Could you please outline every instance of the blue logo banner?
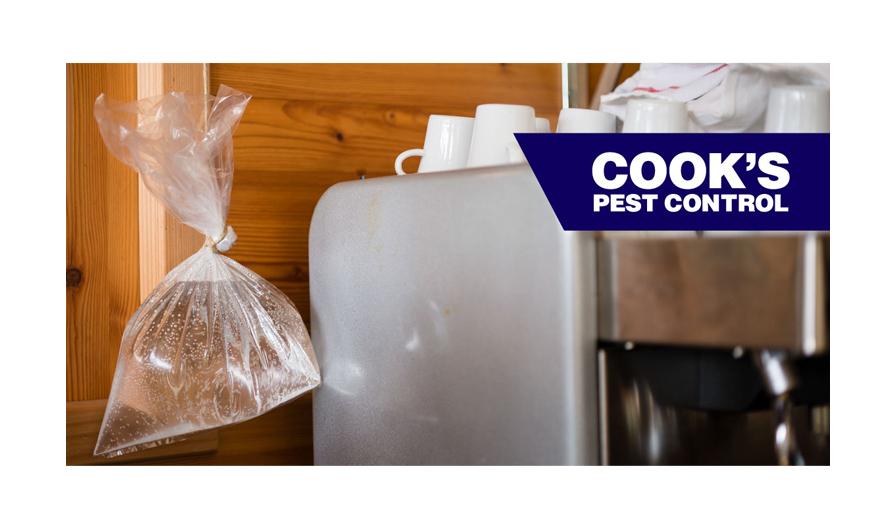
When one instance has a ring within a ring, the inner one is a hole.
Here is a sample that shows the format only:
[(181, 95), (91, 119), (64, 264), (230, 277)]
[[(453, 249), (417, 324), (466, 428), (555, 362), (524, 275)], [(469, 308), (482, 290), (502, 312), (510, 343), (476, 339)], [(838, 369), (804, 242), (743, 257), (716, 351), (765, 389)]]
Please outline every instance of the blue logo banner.
[(520, 134), (515, 136), (564, 230), (747, 230), (828, 231), (830, 219), (830, 134)]

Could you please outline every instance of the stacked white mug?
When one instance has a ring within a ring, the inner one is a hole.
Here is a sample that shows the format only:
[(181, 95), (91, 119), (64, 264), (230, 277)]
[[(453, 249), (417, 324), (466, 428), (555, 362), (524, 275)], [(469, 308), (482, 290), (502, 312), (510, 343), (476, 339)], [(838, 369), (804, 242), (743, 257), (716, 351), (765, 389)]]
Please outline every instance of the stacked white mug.
[(422, 156), (418, 172), (429, 172), (459, 169), (466, 167), (473, 126), (473, 119), (468, 117), (441, 115), (431, 115), (428, 122), (424, 145), (423, 149), (413, 149), (407, 150), (398, 155), (395, 161), (395, 170), (397, 175), (405, 175), (403, 168), (403, 163), (408, 157)]
[(524, 158), (513, 133), (522, 132), (537, 132), (537, 126), (534, 109), (530, 106), (502, 104), (482, 104), (477, 107), (475, 117), (467, 167), (475, 167), (499, 165), (523, 161)]
[(828, 133), (830, 129), (830, 93), (829, 88), (814, 86), (785, 86), (772, 89), (769, 97), (764, 131), (770, 133)]
[[(689, 131), (689, 117), (685, 103), (677, 101), (641, 98), (629, 100), (626, 107), (626, 114), (622, 132), (627, 133), (684, 133)], [(626, 235), (653, 237), (696, 237), (696, 231), (627, 231)]]
[(515, 132), (549, 132), (550, 127), (548, 119), (535, 117), (534, 109), (530, 106), (502, 104), (482, 104), (477, 107), (475, 118), (440, 115), (432, 115), (429, 120), (423, 148), (410, 149), (399, 154), (395, 161), (396, 175), (405, 175), (403, 163), (408, 157), (422, 156), (418, 172), (430, 172), (475, 167), (499, 165), (524, 161), (524, 156), (514, 136)]
[[(769, 133), (830, 133), (830, 93), (829, 88), (809, 85), (792, 85), (774, 88), (770, 92), (766, 111), (764, 132)], [(816, 236), (807, 236), (804, 240), (805, 250), (816, 250)], [(783, 234), (782, 230), (776, 234)]]
[(688, 132), (689, 124), (689, 119), (685, 103), (671, 100), (641, 98), (628, 100), (624, 124), (622, 129), (622, 133), (683, 133)]
[(557, 133), (612, 133), (616, 132), (616, 117), (608, 113), (595, 110), (576, 108), (567, 108), (560, 111), (557, 127)]

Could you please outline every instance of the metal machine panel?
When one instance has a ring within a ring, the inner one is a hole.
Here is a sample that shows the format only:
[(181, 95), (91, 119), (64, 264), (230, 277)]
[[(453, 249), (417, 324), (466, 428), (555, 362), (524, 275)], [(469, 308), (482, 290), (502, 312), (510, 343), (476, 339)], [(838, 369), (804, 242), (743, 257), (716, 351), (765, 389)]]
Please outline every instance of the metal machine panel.
[(527, 164), (459, 171), (372, 179), (337, 184), (326, 192), (315, 209), (309, 240), (312, 333), (324, 382), (314, 395), (314, 455), (317, 464), (588, 464), (597, 462), (595, 364), (596, 326), (595, 246), (592, 234), (564, 233)]
[(829, 234), (758, 235), (697, 238), (611, 238), (598, 241), (600, 339), (671, 345), (787, 349), (808, 355), (828, 351), (829, 317)]

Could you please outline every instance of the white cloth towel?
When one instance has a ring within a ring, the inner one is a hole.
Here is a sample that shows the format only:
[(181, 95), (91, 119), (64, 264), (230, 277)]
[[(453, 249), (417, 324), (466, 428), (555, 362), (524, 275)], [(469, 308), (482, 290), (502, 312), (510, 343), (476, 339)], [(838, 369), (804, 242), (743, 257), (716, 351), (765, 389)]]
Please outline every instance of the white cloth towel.
[(602, 96), (600, 110), (616, 115), (620, 121), (624, 121), (627, 100), (638, 97), (666, 99), (685, 102), (690, 116), (690, 130), (697, 132), (756, 132), (762, 130), (769, 92), (775, 86), (798, 84), (829, 86), (830, 69), (828, 64), (741, 63), (707, 64), (644, 63), (640, 70), (621, 84), (611, 93)]

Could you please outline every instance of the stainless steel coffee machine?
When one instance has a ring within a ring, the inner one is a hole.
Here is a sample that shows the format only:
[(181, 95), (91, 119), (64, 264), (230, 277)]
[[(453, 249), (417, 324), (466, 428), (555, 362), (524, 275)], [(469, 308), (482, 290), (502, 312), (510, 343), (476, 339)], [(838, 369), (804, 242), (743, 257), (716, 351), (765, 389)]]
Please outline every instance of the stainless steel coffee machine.
[[(670, 240), (657, 233), (643, 237), (620, 236), (600, 239), (598, 245), (601, 424), (601, 461), (608, 463), (777, 463), (782, 464), (829, 463), (829, 233), (693, 233), (675, 233)], [(765, 133), (829, 133), (829, 88), (813, 86), (785, 86), (771, 89), (765, 116)]]
[(599, 358), (601, 462), (616, 464), (662, 463), (781, 464), (829, 464), (829, 234), (821, 233), (733, 236), (694, 233), (692, 237), (658, 238), (613, 237), (598, 241)]
[[(329, 464), (829, 464), (829, 233), (584, 233), (563, 231), (529, 167), (522, 164), (342, 183), (330, 189), (315, 209), (309, 241), (312, 332), (324, 379), (314, 398), (315, 462)], [(771, 91), (767, 132), (829, 132), (829, 89), (798, 86)]]
[(829, 236), (823, 233), (737, 236), (696, 233), (607, 235), (563, 231), (528, 166), (522, 164), (340, 183), (329, 190), (316, 206), (310, 234), (311, 325), (324, 382), (314, 395), (314, 460), (321, 464), (422, 464), (829, 463)]

